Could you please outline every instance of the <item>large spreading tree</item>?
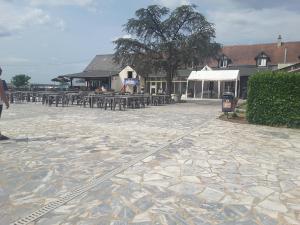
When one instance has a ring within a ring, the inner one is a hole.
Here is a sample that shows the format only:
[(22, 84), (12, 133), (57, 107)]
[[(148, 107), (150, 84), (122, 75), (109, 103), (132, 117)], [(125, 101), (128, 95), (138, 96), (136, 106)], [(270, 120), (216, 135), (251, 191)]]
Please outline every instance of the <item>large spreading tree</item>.
[[(214, 41), (215, 35), (214, 25), (206, 20), (202, 14), (196, 11), (195, 5), (183, 5), (171, 11), (167, 8), (156, 5), (151, 6), (137, 10), (135, 14), (137, 18), (132, 18), (124, 25), (124, 29), (130, 36), (130, 38), (120, 38), (114, 41), (115, 46), (114, 60), (123, 66), (128, 65), (133, 65), (139, 74), (147, 75), (152, 72), (162, 71), (167, 74), (167, 86), (171, 87), (172, 80), (179, 68), (184, 68), (193, 66), (202, 65), (208, 59), (215, 57), (220, 49), (220, 45)], [(167, 92), (170, 93), (172, 89), (168, 88)]]

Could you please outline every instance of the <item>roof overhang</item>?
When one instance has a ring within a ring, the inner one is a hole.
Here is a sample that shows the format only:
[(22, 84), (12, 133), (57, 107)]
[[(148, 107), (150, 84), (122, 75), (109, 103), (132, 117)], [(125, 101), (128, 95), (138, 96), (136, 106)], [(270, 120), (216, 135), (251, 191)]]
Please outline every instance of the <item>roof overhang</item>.
[(60, 76), (60, 77), (73, 78), (91, 79), (100, 78), (107, 78), (118, 74), (120, 72), (118, 71), (108, 71), (98, 70), (94, 70), (92, 71), (84, 71), (80, 73), (69, 74)]

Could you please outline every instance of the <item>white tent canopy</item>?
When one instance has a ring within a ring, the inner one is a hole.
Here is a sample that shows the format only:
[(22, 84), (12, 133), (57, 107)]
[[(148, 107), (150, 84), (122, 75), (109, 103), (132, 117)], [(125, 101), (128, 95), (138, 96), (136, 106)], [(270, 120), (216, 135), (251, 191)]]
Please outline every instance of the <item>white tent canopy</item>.
[[(237, 93), (238, 83), (239, 79), (240, 81), (239, 70), (212, 70), (207, 66), (206, 66), (200, 71), (192, 71), (187, 80), (187, 88), (188, 86), (188, 82), (191, 81), (202, 81), (201, 99), (203, 98), (204, 82), (211, 81), (217, 81), (218, 83), (218, 98), (220, 98), (221, 92), (221, 82), (227, 81), (235, 81), (235, 97), (237, 97), (238, 91)], [(194, 84), (194, 99), (195, 97), (195, 82)], [(186, 95), (187, 97), (187, 92)]]
[(211, 81), (234, 81), (239, 80), (239, 70), (217, 70), (207, 71), (201, 70), (203, 71), (192, 71), (188, 78), (188, 80)]

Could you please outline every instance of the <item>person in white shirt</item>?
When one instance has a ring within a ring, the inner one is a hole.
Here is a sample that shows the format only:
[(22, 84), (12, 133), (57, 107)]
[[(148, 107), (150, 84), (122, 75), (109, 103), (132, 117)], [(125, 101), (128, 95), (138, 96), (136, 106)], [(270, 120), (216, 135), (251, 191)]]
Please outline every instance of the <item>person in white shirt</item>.
[(103, 93), (107, 92), (107, 88), (106, 90), (105, 86), (102, 86), (101, 90), (102, 88), (102, 92), (105, 92)]
[[(0, 119), (1, 117), (3, 106), (3, 102), (6, 106), (8, 110), (9, 107), (9, 103), (7, 98), (5, 92), (2, 80), (1, 79), (2, 70), (0, 66)], [(9, 139), (9, 138), (3, 135), (1, 135), (1, 130), (0, 132), (0, 140), (5, 140)]]

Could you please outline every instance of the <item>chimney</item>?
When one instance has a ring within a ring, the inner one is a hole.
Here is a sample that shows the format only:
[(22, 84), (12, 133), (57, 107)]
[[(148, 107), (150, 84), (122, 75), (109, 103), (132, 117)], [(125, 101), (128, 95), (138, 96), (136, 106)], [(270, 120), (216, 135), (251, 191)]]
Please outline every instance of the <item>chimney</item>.
[(286, 64), (287, 60), (287, 48), (285, 48), (284, 55), (284, 64)]
[(279, 35), (277, 41), (277, 46), (278, 48), (282, 46), (282, 39), (281, 35)]

